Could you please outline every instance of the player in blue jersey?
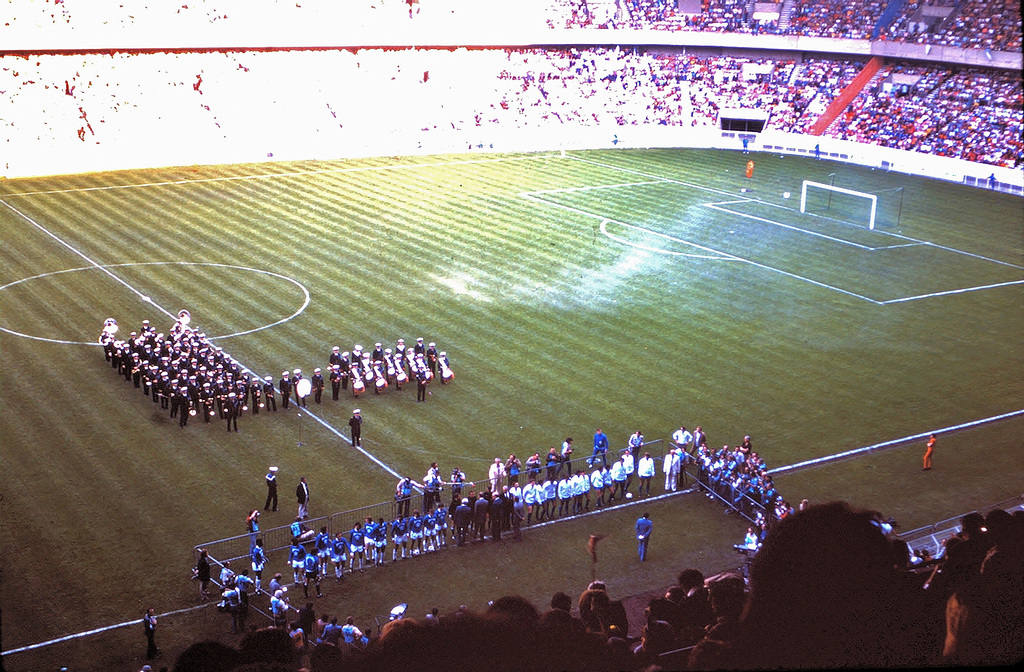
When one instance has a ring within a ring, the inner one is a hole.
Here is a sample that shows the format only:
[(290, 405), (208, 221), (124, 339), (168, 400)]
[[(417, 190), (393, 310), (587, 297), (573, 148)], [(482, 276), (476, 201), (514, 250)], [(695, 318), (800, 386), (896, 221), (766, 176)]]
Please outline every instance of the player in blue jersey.
[(357, 556), (359, 561), (359, 571), (362, 572), (364, 563), (364, 548), (365, 538), (361, 524), (357, 522), (349, 534), (350, 560), (349, 568), (351, 572), (353, 570)]
[(375, 566), (383, 566), (385, 562), (388, 526), (382, 517), (379, 519), (373, 530), (372, 536), (374, 544), (374, 550)]
[(376, 525), (371, 517), (366, 517), (363, 528), (364, 536), (364, 551), (366, 560), (371, 564), (376, 564), (375, 561), (376, 556), (375, 549), (374, 537)]
[(435, 513), (435, 525), (437, 529), (437, 537), (442, 547), (447, 547), (448, 525), (448, 510), (443, 504), (439, 503)]
[(293, 585), (298, 586), (302, 581), (302, 575), (306, 553), (304, 548), (300, 543), (297, 537), (293, 537), (292, 544), (289, 553), (289, 559), (293, 572)]
[(256, 576), (255, 583), (255, 588), (258, 593), (261, 589), (262, 573), (267, 561), (262, 538), (256, 540), (255, 544), (251, 551), (250, 556), (252, 569)]
[(319, 557), (315, 554), (311, 552), (306, 555), (304, 559), (304, 593), (305, 597), (309, 598), (309, 593), (308, 589), (311, 582), (315, 584), (316, 592), (318, 597), (322, 597), (320, 585), (321, 575), (319, 571), (320, 567)]
[(256, 583), (252, 578), (248, 576), (249, 572), (248, 570), (242, 570), (241, 574), (237, 575), (235, 578), (236, 587), (238, 588), (243, 608), (247, 608), (249, 601), (249, 594), (251, 590), (256, 589)]
[(409, 533), (411, 544), (411, 555), (419, 555), (423, 553), (423, 520), (418, 509), (415, 509), (409, 520)]
[(330, 555), (331, 540), (326, 526), (322, 526), (319, 533), (314, 540), (314, 547), (319, 563), (318, 571), (321, 576), (327, 573), (327, 565)]
[(408, 520), (403, 516), (400, 510), (397, 517), (391, 524), (391, 528), (394, 544), (392, 556), (393, 561), (397, 559), (397, 554), (401, 546), (401, 558), (405, 560), (408, 543)]
[(436, 540), (437, 530), (435, 519), (432, 510), (426, 510), (422, 516), (423, 522), (423, 526), (424, 544), (427, 552), (434, 552), (438, 547)]
[(349, 551), (349, 544), (343, 533), (339, 531), (336, 535), (331, 544), (330, 555), (335, 568), (336, 582), (343, 580), (344, 565), (347, 559)]

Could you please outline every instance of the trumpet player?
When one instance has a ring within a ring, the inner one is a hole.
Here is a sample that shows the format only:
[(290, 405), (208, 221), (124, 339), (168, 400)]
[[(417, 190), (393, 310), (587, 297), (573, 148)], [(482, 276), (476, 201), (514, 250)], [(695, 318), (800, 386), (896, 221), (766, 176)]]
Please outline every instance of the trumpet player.
[(224, 407), (224, 414), (227, 421), (227, 431), (238, 431), (237, 422), (238, 415), (240, 414), (240, 403), (236, 392), (229, 392)]
[(312, 390), (315, 404), (322, 404), (322, 396), (325, 385), (324, 377), (321, 372), (321, 368), (315, 368), (311, 381)]
[(263, 389), (264, 396), (266, 400), (266, 404), (269, 411), (277, 412), (277, 408), (275, 396), (275, 390), (273, 377), (268, 375), (264, 378)]
[(258, 414), (263, 405), (261, 398), (262, 388), (262, 381), (257, 377), (251, 381), (249, 389), (251, 398), (251, 404), (252, 412), (254, 415)]

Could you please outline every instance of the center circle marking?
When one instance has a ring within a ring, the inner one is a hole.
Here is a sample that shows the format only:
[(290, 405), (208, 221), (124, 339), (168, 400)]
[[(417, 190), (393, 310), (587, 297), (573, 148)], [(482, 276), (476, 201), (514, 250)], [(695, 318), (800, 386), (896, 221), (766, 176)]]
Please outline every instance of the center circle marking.
[[(291, 283), (300, 289), (305, 297), (302, 305), (292, 314), (277, 321), (252, 329), (219, 336), (207, 337), (208, 340), (225, 339), (250, 334), (282, 324), (295, 318), (306, 309), (311, 301), (310, 294), (306, 287), (293, 278), (270, 271), (241, 266), (209, 262), (195, 262), (166, 261), (162, 262), (144, 262), (98, 265), (55, 271), (28, 277), (0, 286), (0, 291), (27, 282), (63, 274), (92, 270), (126, 267), (157, 265), (205, 266), (246, 271), (278, 278)], [(48, 338), (19, 332), (0, 326), (0, 331), (25, 338), (58, 344), (99, 346), (99, 342), (82, 342)], [(172, 316), (174, 315), (149, 300), (156, 308)]]

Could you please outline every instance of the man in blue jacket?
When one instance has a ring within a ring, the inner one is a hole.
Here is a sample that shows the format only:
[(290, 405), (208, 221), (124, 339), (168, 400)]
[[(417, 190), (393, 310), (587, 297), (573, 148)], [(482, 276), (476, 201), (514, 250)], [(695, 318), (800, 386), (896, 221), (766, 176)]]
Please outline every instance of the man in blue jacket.
[(653, 524), (646, 512), (638, 520), (636, 524), (636, 530), (638, 542), (638, 551), (641, 562), (645, 561), (650, 537), (653, 528)]
[(606, 465), (606, 455), (609, 445), (607, 436), (606, 436), (599, 427), (594, 435), (593, 448), (593, 453), (590, 459), (590, 466), (594, 466), (599, 455), (602, 461), (602, 465)]

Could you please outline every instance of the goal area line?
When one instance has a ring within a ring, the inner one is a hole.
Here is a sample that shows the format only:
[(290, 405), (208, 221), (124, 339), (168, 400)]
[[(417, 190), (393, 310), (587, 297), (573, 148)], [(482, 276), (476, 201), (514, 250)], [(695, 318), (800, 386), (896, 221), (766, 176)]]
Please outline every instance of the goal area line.
[(970, 428), (984, 425), (1024, 415), (1024, 409), (959, 424), (932, 430), (842, 452), (772, 469), (767, 472), (773, 476), (778, 474), (787, 473), (834, 462), (851, 457), (872, 452), (878, 450), (921, 440), (930, 436), (950, 433)]

